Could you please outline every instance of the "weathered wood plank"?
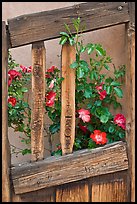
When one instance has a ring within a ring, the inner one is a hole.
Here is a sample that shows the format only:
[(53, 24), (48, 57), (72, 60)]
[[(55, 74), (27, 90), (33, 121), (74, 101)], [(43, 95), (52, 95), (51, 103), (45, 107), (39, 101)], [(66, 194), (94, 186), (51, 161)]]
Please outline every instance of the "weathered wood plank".
[(2, 23), (2, 159), (3, 157), (2, 162), (2, 202), (10, 202), (11, 200), (11, 195), (10, 176), (10, 167), (11, 163), (10, 148), (8, 138), (8, 120), (7, 109), (8, 91), (8, 82), (7, 84), (8, 78), (8, 73), (7, 75), (8, 67), (8, 46), (7, 42), (6, 25), (4, 21)]
[(121, 172), (119, 172), (115, 173), (101, 176), (99, 176), (103, 178), (93, 178), (94, 181), (91, 182), (93, 182), (91, 188), (91, 202), (129, 202), (128, 194), (127, 181), (127, 171), (123, 173)]
[(60, 37), (60, 32), (65, 30), (64, 27), (64, 23), (66, 23), (72, 27), (72, 18), (81, 17), (82, 22), (86, 25), (85, 31), (90, 31), (103, 28), (114, 25), (127, 22), (129, 21), (128, 4), (127, 2), (88, 2), (68, 7), (42, 12), (31, 14), (19, 16), (12, 19), (8, 19), (8, 25), (11, 42), (11, 47), (15, 47), (27, 44), (34, 42), (43, 40), (47, 40), (55, 38)]
[(89, 202), (89, 193), (88, 184), (87, 182), (79, 181), (80, 182), (76, 182), (64, 185), (57, 187), (56, 194), (56, 202)]
[(62, 48), (62, 67), (61, 71), (62, 73), (62, 77), (65, 79), (62, 81), (61, 90), (61, 119), (60, 138), (61, 146), (63, 155), (67, 154), (72, 153), (75, 136), (75, 69), (71, 69), (70, 66), (76, 59), (76, 54), (75, 47), (70, 45), (67, 42)]
[(127, 64), (128, 70), (126, 73), (126, 84), (127, 88), (126, 97), (128, 97), (127, 111), (126, 116), (127, 121), (126, 122), (126, 135), (128, 147), (129, 166), (129, 180), (130, 180), (129, 184), (131, 191), (131, 201), (134, 202), (135, 200), (135, 28), (132, 23), (129, 23), (127, 27), (127, 41), (126, 45), (127, 55)]
[(55, 189), (53, 188), (48, 188), (44, 189), (40, 189), (40, 190), (27, 193), (21, 194), (20, 197), (22, 202), (55, 202)]
[(131, 122), (132, 120), (131, 131), (131, 141), (130, 145), (131, 153), (131, 162), (130, 160), (131, 164), (131, 202), (135, 202), (135, 33), (132, 34), (131, 47), (131, 72), (132, 88), (132, 93), (133, 91), (132, 100), (132, 114), (131, 118), (132, 116)]
[(88, 150), (88, 149), (75, 152), (71, 154), (55, 157), (57, 156), (50, 157), (44, 160), (31, 163), (22, 164), (21, 166), (16, 166), (12, 168), (12, 176), (15, 192), (17, 194), (26, 193), (24, 192), (29, 192), (43, 188), (52, 186), (59, 185), (71, 182), (76, 181), (95, 176), (124, 170), (128, 168), (128, 162), (126, 150), (126, 143), (120, 142), (115, 143), (111, 144), (98, 148), (92, 150)]
[(34, 161), (45, 158), (44, 157), (44, 139), (43, 130), (44, 116), (44, 112), (45, 92), (45, 51), (44, 42), (36, 42), (38, 43), (33, 43), (32, 48), (32, 104), (31, 123), (31, 144), (32, 158), (31, 156), (32, 161)]

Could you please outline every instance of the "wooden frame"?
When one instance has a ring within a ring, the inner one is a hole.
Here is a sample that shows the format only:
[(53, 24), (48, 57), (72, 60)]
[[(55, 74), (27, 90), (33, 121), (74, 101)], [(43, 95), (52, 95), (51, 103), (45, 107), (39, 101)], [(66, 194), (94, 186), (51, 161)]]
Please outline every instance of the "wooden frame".
[[(127, 83), (128, 93), (133, 92), (130, 96), (127, 111), (127, 146), (129, 162), (129, 168), (128, 165), (125, 144), (121, 142), (102, 148), (99, 155), (103, 153), (103, 155), (112, 148), (116, 150), (113, 156), (116, 158), (115, 162), (119, 161), (116, 152), (120, 153), (121, 149), (123, 151), (121, 163), (121, 169), (129, 169), (129, 178), (130, 182), (129, 186), (131, 193), (131, 202), (135, 201), (135, 160), (134, 162), (135, 154), (135, 100), (134, 96), (135, 86), (135, 78), (134, 80), (135, 67), (135, 2), (90, 2), (86, 3), (81, 3), (75, 6), (32, 14), (20, 16), (9, 20), (7, 27), (4, 21), (2, 27), (2, 54), (3, 52), (2, 61), (2, 80), (3, 91), (2, 96), (2, 112), (3, 116), (2, 121), (2, 128), (3, 132), (2, 139), (2, 154), (6, 158), (2, 162), (2, 200), (7, 202), (11, 201), (11, 189), (10, 182), (11, 178), (10, 173), (10, 155), (8, 146), (9, 144), (8, 139), (7, 108), (7, 59), (8, 55), (7, 53), (8, 49), (25, 45), (39, 41), (42, 41), (52, 39), (59, 37), (60, 30), (63, 30), (63, 24), (66, 23), (71, 26), (71, 18), (80, 16), (83, 22), (87, 22), (85, 32), (86, 32), (116, 25), (126, 23), (127, 27), (126, 29), (127, 33), (127, 45), (128, 49), (127, 56), (127, 64), (129, 68), (126, 78), (127, 82), (131, 80), (131, 84)], [(11, 169), (12, 177), (16, 194), (17, 193), (22, 193), (19, 185), (23, 185), (29, 191), (29, 186), (26, 187), (22, 177), (26, 178), (30, 175), (29, 166), (24, 164), (24, 166), (15, 167)], [(64, 156), (53, 160), (58, 167), (58, 173), (61, 173), (60, 166), (64, 161), (67, 167), (67, 160), (70, 156), (74, 162), (83, 154), (86, 159), (90, 155), (95, 155), (94, 153), (99, 150), (89, 151), (85, 150), (77, 153)], [(35, 163), (29, 165), (34, 167), (33, 172), (31, 176), (35, 178), (35, 170), (40, 164), (39, 170), (36, 170), (40, 176), (44, 170), (40, 169), (45, 165), (49, 165), (49, 169), (45, 169), (44, 172), (49, 171), (51, 167), (55, 168), (54, 164), (47, 159), (46, 160)], [(51, 173), (49, 178), (45, 178), (42, 188), (47, 186), (46, 182), (55, 174)], [(36, 176), (35, 186), (33, 190), (41, 188)], [(26, 171), (25, 177), (22, 173), (19, 173), (23, 167)], [(85, 178), (86, 173), (83, 177), (79, 176), (76, 180)], [(89, 174), (91, 176), (95, 175), (91, 170)], [(49, 181), (51, 186), (55, 184), (53, 181)], [(56, 184), (60, 184), (59, 179), (57, 179)], [(70, 181), (74, 181), (72, 174)], [(99, 165), (95, 165), (96, 171)], [(51, 34), (51, 27), (54, 28)], [(67, 177), (64, 182), (68, 182)], [(29, 32), (27, 32), (31, 30), (31, 36)], [(110, 161), (112, 165), (114, 161)], [(56, 14), (56, 19), (53, 18)], [(77, 165), (74, 165), (74, 170)], [(91, 158), (92, 165), (93, 159)], [(31, 23), (35, 21), (35, 24)], [(128, 135), (130, 135), (130, 140), (128, 136)], [(14, 175), (16, 171), (17, 175)], [(81, 157), (81, 162), (83, 161)], [(90, 165), (88, 167), (90, 170)]]

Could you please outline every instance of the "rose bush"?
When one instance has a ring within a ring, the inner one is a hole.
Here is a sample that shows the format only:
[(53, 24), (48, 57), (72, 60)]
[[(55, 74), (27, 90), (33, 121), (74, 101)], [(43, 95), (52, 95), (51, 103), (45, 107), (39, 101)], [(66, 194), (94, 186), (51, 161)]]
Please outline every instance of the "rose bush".
[[(123, 97), (122, 84), (122, 79), (125, 74), (125, 65), (122, 65), (116, 68), (112, 61), (111, 57), (107, 55), (106, 50), (99, 44), (88, 43), (85, 46), (82, 39), (83, 36), (80, 27), (80, 18), (73, 20), (73, 26), (77, 34), (72, 34), (69, 26), (65, 23), (66, 32), (61, 32), (61, 38), (59, 44), (62, 45), (67, 42), (74, 46), (76, 50), (76, 60), (70, 66), (71, 69), (76, 69), (76, 76), (75, 80), (76, 84), (75, 100), (76, 106), (76, 111), (75, 115), (76, 119), (74, 150), (77, 150), (87, 148), (95, 148), (115, 141), (124, 140), (125, 136), (126, 122), (124, 115), (120, 112), (118, 114), (114, 114), (110, 111), (113, 107), (115, 113), (117, 109), (122, 111), (122, 106), (119, 100)], [(31, 76), (31, 67), (24, 67), (22, 64), (19, 71), (15, 71), (9, 64), (9, 97), (8, 102), (9, 126), (14, 128), (17, 131), (21, 131), (29, 138), (21, 141), (28, 143), (30, 142), (30, 122), (31, 110), (27, 102), (24, 101), (24, 93), (29, 90), (25, 87), (30, 80)], [(63, 79), (60, 75), (60, 70), (54, 65), (46, 70), (45, 77), (46, 82), (45, 105), (45, 110), (52, 122), (49, 128), (50, 133), (53, 135), (60, 131), (61, 102), (61, 84)], [(57, 143), (57, 150), (53, 151), (51, 155), (61, 154), (61, 145)], [(82, 58), (82, 53), (85, 52), (89, 58), (89, 63)], [(30, 150), (26, 150), (22, 153), (30, 153)], [(23, 121), (28, 119), (27, 124)], [(108, 75), (111, 70), (111, 76)]]

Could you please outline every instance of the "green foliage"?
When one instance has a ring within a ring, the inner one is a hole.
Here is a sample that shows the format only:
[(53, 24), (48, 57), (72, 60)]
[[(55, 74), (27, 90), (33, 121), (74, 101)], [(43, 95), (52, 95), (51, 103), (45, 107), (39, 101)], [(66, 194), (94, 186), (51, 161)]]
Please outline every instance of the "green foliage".
[[(76, 132), (74, 144), (74, 150), (77, 150), (87, 148), (95, 148), (100, 146), (90, 138), (91, 133), (93, 134), (94, 130), (99, 130), (106, 133), (107, 137), (107, 143), (111, 143), (120, 140), (124, 140), (125, 136), (125, 130), (118, 125), (114, 123), (114, 115), (111, 113), (110, 108), (112, 106), (116, 109), (122, 106), (119, 100), (123, 97), (122, 84), (122, 80), (125, 75), (125, 65), (122, 65), (117, 68), (114, 65), (110, 56), (108, 56), (106, 51), (101, 44), (96, 43), (92, 43), (84, 44), (83, 42), (82, 35), (83, 29), (81, 25), (81, 19), (77, 18), (72, 20), (73, 34), (71, 30), (69, 25), (64, 24), (66, 31), (60, 32), (61, 38), (59, 44), (63, 45), (66, 43), (75, 46), (76, 52), (76, 58), (74, 62), (69, 67), (76, 70), (76, 90), (75, 94), (76, 110)], [(21, 140), (26, 144), (30, 143), (30, 122), (31, 110), (28, 103), (24, 100), (24, 96), (28, 91), (27, 85), (30, 81), (31, 74), (26, 74), (20, 71), (23, 77), (19, 80), (15, 80), (9, 88), (8, 90), (9, 96), (13, 96), (17, 98), (17, 102), (14, 107), (10, 104), (8, 104), (8, 110), (9, 120), (8, 118), (9, 127), (13, 127), (17, 131), (22, 132), (26, 135), (26, 139)], [(45, 110), (52, 122), (49, 128), (49, 132), (53, 135), (60, 130), (61, 102), (61, 84), (63, 79), (60, 75), (60, 69), (54, 69), (54, 71), (46, 73), (51, 76), (46, 78), (46, 91), (45, 95), (52, 91), (56, 94), (53, 105), (48, 105), (45, 102)], [(90, 118), (91, 118), (89, 122), (85, 122), (79, 117), (78, 110), (83, 109), (90, 111)], [(10, 54), (9, 56), (9, 69), (12, 69), (19, 66), (13, 61)], [(62, 155), (62, 149), (57, 147), (57, 150), (53, 151), (50, 155)], [(89, 58), (88, 62), (81, 58), (83, 53), (87, 54)], [(31, 152), (27, 148), (21, 152), (23, 155)], [(53, 80), (55, 85), (51, 88), (49, 87)], [(79, 124), (86, 129), (81, 130)], [(111, 71), (111, 78), (108, 73)], [(27, 124), (23, 121), (28, 120)]]

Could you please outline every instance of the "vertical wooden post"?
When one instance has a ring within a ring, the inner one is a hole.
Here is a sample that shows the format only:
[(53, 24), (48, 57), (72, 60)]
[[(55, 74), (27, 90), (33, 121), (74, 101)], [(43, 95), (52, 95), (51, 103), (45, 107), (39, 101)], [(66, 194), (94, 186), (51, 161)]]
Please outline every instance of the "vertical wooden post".
[(11, 200), (11, 195), (10, 176), (10, 167), (11, 161), (10, 148), (8, 138), (8, 116), (7, 107), (8, 89), (7, 81), (8, 73), (7, 75), (8, 65), (8, 46), (7, 42), (6, 25), (4, 21), (2, 23), (2, 202), (10, 202)]
[(61, 98), (61, 121), (60, 136), (60, 140), (62, 149), (62, 153), (63, 155), (67, 154), (72, 153), (75, 135), (75, 70), (70, 68), (70, 64), (74, 62), (75, 60), (75, 55), (76, 55), (74, 46), (70, 46), (67, 42), (62, 48), (62, 76), (64, 79), (62, 83)]
[(131, 198), (131, 202), (135, 202), (135, 2), (128, 2), (129, 6), (129, 11), (130, 21), (127, 25), (126, 27), (127, 41), (126, 47), (127, 53), (127, 65), (126, 76), (127, 96), (128, 101), (127, 106), (127, 117), (126, 115), (127, 121), (127, 129), (126, 127), (127, 133), (126, 135), (128, 148), (129, 168), (129, 175)]
[(45, 51), (44, 42), (37, 42), (32, 44), (32, 104), (31, 123), (31, 146), (32, 156), (31, 160), (34, 161), (40, 160), (44, 158), (44, 140), (43, 131), (44, 115), (45, 91), (45, 66), (46, 68), (45, 61)]

